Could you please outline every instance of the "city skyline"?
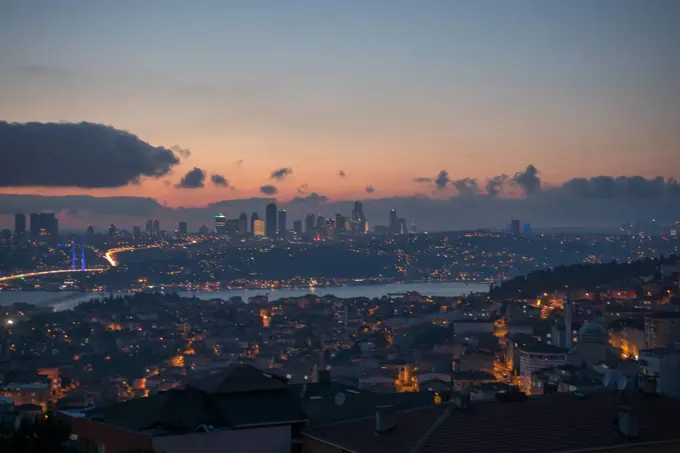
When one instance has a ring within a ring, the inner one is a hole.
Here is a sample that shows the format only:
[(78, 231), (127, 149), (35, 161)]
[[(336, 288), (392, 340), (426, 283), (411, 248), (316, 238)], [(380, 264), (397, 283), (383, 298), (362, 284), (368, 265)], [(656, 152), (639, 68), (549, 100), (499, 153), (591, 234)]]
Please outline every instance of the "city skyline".
[[(612, 216), (612, 223), (659, 215), (678, 206), (676, 125), (680, 34), (673, 20), (680, 11), (677, 2), (655, 1), (652, 8), (627, 1), (556, 4), (522, 0), (517, 5), (441, 3), (424, 8), (402, 1), (321, 5), (298, 0), (290, 4), (233, 5), (207, 1), (157, 11), (147, 4), (83, 5), (75, 1), (56, 7), (32, 2), (7, 2), (0, 6), (0, 39), (22, 45), (4, 50), (0, 68), (0, 158), (6, 163), (0, 170), (0, 224), (10, 224), (14, 212), (56, 211), (66, 224), (78, 227), (122, 210), (131, 217), (149, 216), (180, 220), (186, 209), (214, 214), (216, 205), (254, 205), (274, 196), (280, 204), (325, 204), (328, 210), (362, 199), (379, 212), (401, 203), (408, 218), (421, 218), (429, 229), (455, 228), (458, 221), (445, 215), (459, 209), (480, 219), (474, 227), (503, 226), (513, 209), (547, 227), (566, 224), (549, 210), (564, 197), (571, 216), (590, 222), (591, 214), (603, 211), (591, 198), (629, 198)], [(147, 26), (182, 30), (175, 46), (163, 37), (148, 39)], [(120, 37), (121, 23), (128, 31)]]

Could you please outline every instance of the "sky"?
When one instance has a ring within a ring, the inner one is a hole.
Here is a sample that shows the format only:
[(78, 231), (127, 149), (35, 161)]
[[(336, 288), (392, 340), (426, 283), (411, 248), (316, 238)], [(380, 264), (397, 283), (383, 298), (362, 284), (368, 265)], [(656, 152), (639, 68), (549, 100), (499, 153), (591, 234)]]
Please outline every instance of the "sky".
[[(115, 2), (2, 0), (0, 6), (0, 119), (9, 123), (88, 122), (126, 131), (152, 147), (174, 150), (179, 160), (160, 171), (141, 173), (134, 183), (103, 187), (70, 187), (61, 182), (9, 185), (0, 183), (0, 194), (145, 196), (171, 207), (198, 207), (221, 201), (274, 195), (283, 202), (314, 191), (334, 201), (421, 196), (444, 199), (458, 193), (453, 183), (439, 188), (427, 184), (445, 170), (451, 181), (472, 177), (483, 186), (488, 178), (524, 171), (531, 164), (540, 171), (542, 187), (558, 187), (573, 178), (607, 176), (679, 177), (680, 173), (678, 135), (680, 111), (680, 2), (673, 0), (535, 0), (319, 1), (315, 0), (199, 1), (160, 0)], [(26, 168), (10, 154), (0, 156), (14, 176), (21, 178)], [(84, 169), (74, 153), (73, 171), (107, 171), (106, 158)], [(196, 167), (205, 175), (198, 186), (181, 182)], [(68, 163), (70, 146), (64, 145), (59, 152)], [(212, 175), (223, 177), (226, 184), (213, 184)], [(279, 169), (291, 169), (280, 178), (271, 175)], [(48, 144), (53, 136), (39, 130)], [(508, 197), (518, 196), (509, 185)]]

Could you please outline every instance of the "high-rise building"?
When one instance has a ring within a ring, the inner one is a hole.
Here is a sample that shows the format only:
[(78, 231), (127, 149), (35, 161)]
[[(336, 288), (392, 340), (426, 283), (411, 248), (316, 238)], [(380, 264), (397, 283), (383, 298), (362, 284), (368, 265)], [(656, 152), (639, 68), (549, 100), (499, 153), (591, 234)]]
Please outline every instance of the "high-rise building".
[(277, 221), (278, 232), (279, 236), (284, 236), (286, 235), (287, 227), (287, 213), (285, 209), (281, 209), (283, 210), (278, 211), (278, 223)]
[(58, 219), (56, 218), (54, 213), (33, 213), (30, 217), (31, 221), (30, 228), (30, 235), (32, 239), (49, 238), (56, 238), (58, 235)]
[(26, 229), (26, 218), (25, 214), (19, 213), (15, 215), (15, 229), (14, 233), (17, 238), (21, 238), (25, 237)]
[(141, 228), (139, 225), (134, 225), (133, 230), (133, 237), (136, 241), (137, 240), (141, 239), (142, 235)]
[(265, 231), (267, 237), (272, 238), (276, 237), (277, 233), (277, 213), (278, 209), (276, 203), (272, 202), (266, 206), (265, 219)]
[(178, 230), (179, 234), (183, 236), (187, 236), (188, 234), (188, 226), (187, 222), (183, 221), (182, 221), (178, 223)]
[(305, 218), (305, 233), (309, 236), (311, 236), (315, 234), (316, 221), (316, 217), (315, 214), (307, 214)]
[(520, 233), (520, 221), (515, 219), (511, 221), (510, 228), (510, 233), (514, 235), (519, 235)]
[(239, 232), (239, 220), (235, 218), (233, 219), (227, 219), (226, 222), (225, 231), (226, 229), (226, 234), (232, 236), (237, 235)]
[(390, 233), (395, 234), (398, 232), (398, 219), (397, 214), (395, 209), (391, 209), (389, 215), (388, 229)]
[(149, 237), (153, 236), (153, 220), (149, 219), (146, 224), (146, 230), (145, 230), (147, 237)]
[(161, 236), (160, 223), (158, 219), (155, 219), (153, 223), (153, 234), (151, 234), (155, 237), (159, 237)]
[(226, 220), (227, 220), (225, 215), (220, 213), (215, 215), (215, 233), (218, 234), (223, 235), (221, 234), (226, 234)]
[(115, 224), (111, 224), (109, 227), (108, 231), (108, 235), (111, 237), (116, 237), (118, 233), (118, 230)]
[(254, 234), (254, 222), (257, 220), (259, 220), (259, 216), (257, 212), (253, 212), (251, 215), (250, 222), (250, 232)]
[(293, 230), (295, 233), (298, 236), (302, 234), (302, 221), (300, 220), (295, 220), (293, 224)]
[(253, 222), (253, 227), (252, 231), (254, 236), (258, 236), (261, 237), (265, 235), (265, 221), (260, 219), (255, 219)]
[(210, 232), (209, 228), (205, 225), (201, 225), (201, 226), (198, 231), (200, 235), (204, 236), (209, 234)]
[(531, 225), (529, 223), (525, 223), (523, 226), (523, 234), (530, 234), (532, 231)]
[(85, 238), (85, 240), (86, 242), (91, 244), (94, 239), (94, 229), (92, 225), (89, 225), (86, 231)]
[(405, 217), (404, 219), (403, 217), (398, 219), (397, 230), (397, 234), (406, 234), (407, 230)]
[(362, 202), (358, 201), (356, 201), (354, 205), (353, 215), (353, 219), (354, 219), (358, 222), (365, 220), (365, 217), (363, 211), (363, 206)]
[(239, 218), (239, 233), (243, 235), (247, 234), (248, 232), (248, 218), (246, 213), (245, 212), (241, 212)]

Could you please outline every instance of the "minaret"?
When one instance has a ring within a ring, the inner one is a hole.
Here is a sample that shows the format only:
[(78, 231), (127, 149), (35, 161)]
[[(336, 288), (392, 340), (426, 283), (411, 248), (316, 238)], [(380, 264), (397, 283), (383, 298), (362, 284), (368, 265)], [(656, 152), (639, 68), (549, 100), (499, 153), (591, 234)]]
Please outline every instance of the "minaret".
[(573, 312), (573, 308), (569, 292), (568, 291), (565, 300), (565, 314), (564, 318), (565, 326), (565, 340), (564, 347), (570, 349), (572, 348), (572, 334)]

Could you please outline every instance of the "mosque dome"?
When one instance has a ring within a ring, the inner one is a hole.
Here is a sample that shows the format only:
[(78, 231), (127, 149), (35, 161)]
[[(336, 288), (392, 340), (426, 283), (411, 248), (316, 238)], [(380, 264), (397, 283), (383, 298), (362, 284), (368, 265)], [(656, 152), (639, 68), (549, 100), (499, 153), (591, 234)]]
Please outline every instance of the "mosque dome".
[(601, 323), (597, 322), (588, 322), (581, 327), (579, 331), (578, 338), (578, 343), (581, 344), (608, 344), (609, 336), (607, 331)]

